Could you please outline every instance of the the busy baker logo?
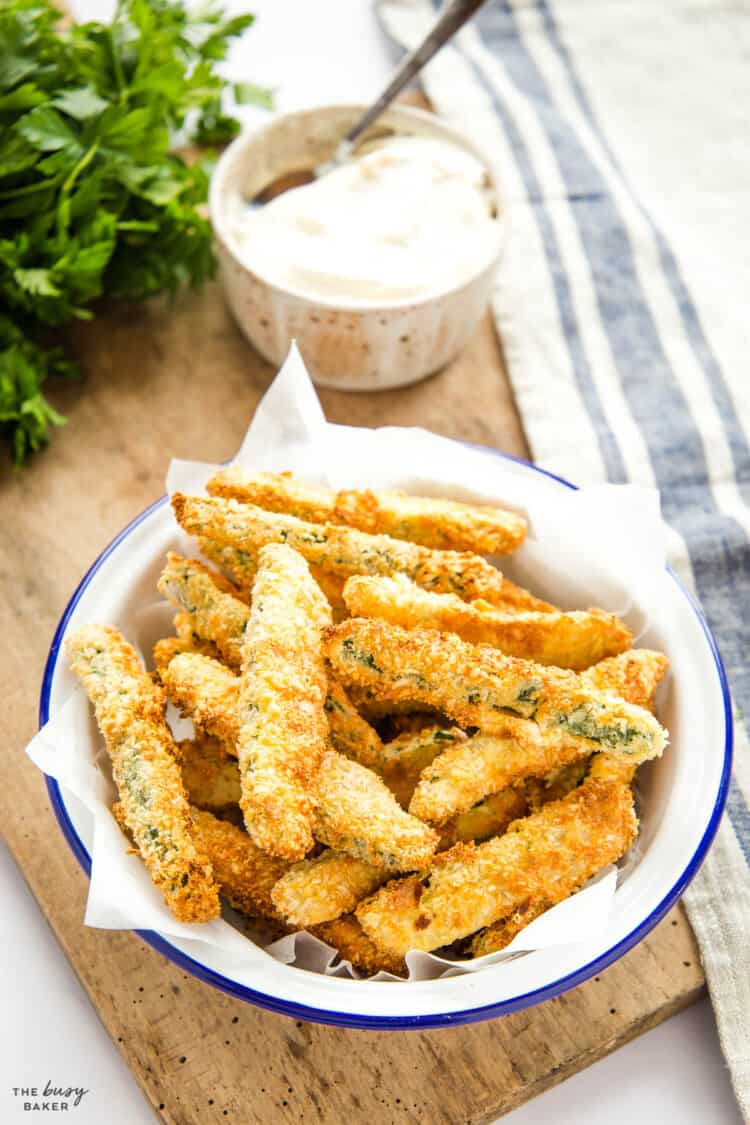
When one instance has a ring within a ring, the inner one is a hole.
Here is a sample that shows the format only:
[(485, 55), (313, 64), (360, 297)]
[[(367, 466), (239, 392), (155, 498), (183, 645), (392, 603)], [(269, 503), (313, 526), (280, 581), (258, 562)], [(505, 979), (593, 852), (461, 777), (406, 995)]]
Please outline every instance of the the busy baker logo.
[(49, 1079), (44, 1086), (13, 1087), (12, 1092), (15, 1098), (21, 1101), (23, 1112), (65, 1112), (77, 1108), (81, 1103), (84, 1097), (89, 1091), (81, 1086), (56, 1085)]

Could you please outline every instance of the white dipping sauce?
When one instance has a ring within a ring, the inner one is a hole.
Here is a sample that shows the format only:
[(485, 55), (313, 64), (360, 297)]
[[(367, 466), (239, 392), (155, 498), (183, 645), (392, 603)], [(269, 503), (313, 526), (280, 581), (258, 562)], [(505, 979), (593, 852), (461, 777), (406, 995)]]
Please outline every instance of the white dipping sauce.
[(229, 217), (229, 226), (241, 260), (269, 283), (314, 299), (372, 304), (397, 299), (420, 299), (460, 284), (492, 262), (499, 249), (500, 224), (491, 217), (486, 175), (480, 162), (465, 150), (446, 142), (414, 137), (395, 138), (306, 186), (289, 190), (257, 210), (236, 198)]

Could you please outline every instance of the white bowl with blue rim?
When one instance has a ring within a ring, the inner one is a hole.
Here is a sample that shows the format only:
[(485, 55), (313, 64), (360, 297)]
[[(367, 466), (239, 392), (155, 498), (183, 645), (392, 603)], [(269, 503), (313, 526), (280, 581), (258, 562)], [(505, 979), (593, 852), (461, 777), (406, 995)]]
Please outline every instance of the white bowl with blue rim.
[[(197, 960), (193, 941), (188, 952), (176, 938), (142, 930), (139, 936), (188, 973), (236, 997), (294, 1018), (344, 1026), (378, 1029), (446, 1027), (497, 1017), (553, 997), (599, 973), (644, 938), (678, 899), (697, 872), (715, 834), (726, 799), (732, 756), (732, 725), (729, 692), (719, 652), (699, 606), (670, 571), (659, 605), (638, 645), (664, 650), (671, 662), (671, 675), (659, 699), (659, 718), (669, 728), (671, 743), (663, 758), (639, 770), (642, 824), (635, 858), (617, 889), (607, 929), (587, 941), (533, 952), (476, 973), (435, 980), (399, 982), (354, 980), (301, 970), (267, 957), (261, 965), (225, 974), (208, 944)], [(44, 673), (40, 704), (40, 725), (57, 713), (73, 690), (73, 678), (63, 657), (65, 633), (85, 621), (113, 622), (125, 628), (135, 612), (154, 601), (154, 588), (166, 552), (175, 542), (175, 525), (165, 496), (146, 509), (105, 549), (80, 582), (56, 629)], [(91, 871), (91, 816), (55, 779), (47, 778), (49, 796), (63, 834), (86, 874)], [(514, 462), (551, 492), (575, 486), (527, 463)], [(504, 456), (487, 450), (485, 457)]]

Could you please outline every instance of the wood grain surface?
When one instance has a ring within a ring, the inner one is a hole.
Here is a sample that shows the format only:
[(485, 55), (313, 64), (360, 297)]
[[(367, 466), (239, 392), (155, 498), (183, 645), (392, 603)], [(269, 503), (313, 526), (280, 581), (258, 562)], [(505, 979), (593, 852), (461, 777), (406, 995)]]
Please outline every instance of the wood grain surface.
[[(0, 607), (3, 661), (2, 721), (4, 734), (0, 810), (7, 843), (97, 1011), (149, 1100), (164, 1121), (181, 1125), (307, 1121), (463, 1123), (489, 1121), (590, 1063), (696, 999), (704, 985), (696, 947), (683, 911), (678, 907), (629, 955), (594, 979), (555, 1000), (505, 1019), (445, 1031), (366, 1033), (295, 1022), (231, 999), (188, 977), (132, 934), (85, 929), (82, 922), (87, 884), (53, 819), (42, 778), (21, 751), (35, 729), (41, 671), (55, 625), (83, 571), (113, 535), (160, 493), (171, 455), (217, 461), (233, 455), (273, 371), (252, 352), (230, 320), (217, 287), (145, 308), (104, 308), (94, 322), (77, 330), (74, 343), (86, 380), (54, 391), (55, 402), (70, 418), (49, 449), (21, 473), (1, 469), (0, 565), (5, 596)], [(445, 371), (410, 389), (358, 396), (323, 390), (320, 397), (329, 420), (357, 425), (413, 424), (524, 456), (527, 451), (489, 318), (464, 354)]]

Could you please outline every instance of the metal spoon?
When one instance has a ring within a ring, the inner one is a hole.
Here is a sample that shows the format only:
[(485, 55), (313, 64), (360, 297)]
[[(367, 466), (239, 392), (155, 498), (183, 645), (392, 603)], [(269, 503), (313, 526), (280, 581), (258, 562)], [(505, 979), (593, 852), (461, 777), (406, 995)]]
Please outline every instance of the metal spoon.
[(468, 20), (482, 5), (486, 0), (453, 0), (443, 11), (433, 27), (421, 44), (405, 56), (388, 85), (377, 99), (349, 130), (337, 147), (332, 160), (312, 169), (298, 169), (283, 174), (272, 181), (258, 192), (250, 202), (254, 205), (262, 205), (289, 189), (307, 184), (335, 169), (349, 157), (358, 139), (435, 54)]

